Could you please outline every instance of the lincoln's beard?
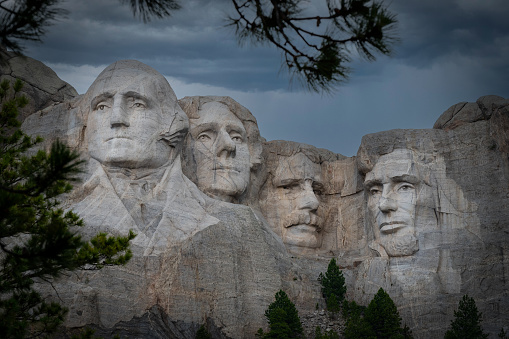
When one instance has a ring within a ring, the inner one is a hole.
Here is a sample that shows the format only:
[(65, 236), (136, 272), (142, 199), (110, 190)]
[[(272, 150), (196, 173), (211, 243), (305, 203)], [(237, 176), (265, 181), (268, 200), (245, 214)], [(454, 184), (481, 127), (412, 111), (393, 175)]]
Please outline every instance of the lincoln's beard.
[(381, 245), (384, 247), (389, 257), (394, 257), (407, 256), (411, 255), (415, 253), (419, 250), (418, 239), (414, 235), (410, 234), (398, 236), (397, 235), (391, 236), (382, 236), (380, 240)]

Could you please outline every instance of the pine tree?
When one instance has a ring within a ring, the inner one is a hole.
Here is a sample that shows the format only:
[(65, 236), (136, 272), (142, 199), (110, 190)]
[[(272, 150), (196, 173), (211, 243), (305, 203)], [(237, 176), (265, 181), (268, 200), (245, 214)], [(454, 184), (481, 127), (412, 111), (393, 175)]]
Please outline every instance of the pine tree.
[[(345, 279), (342, 272), (337, 264), (335, 259), (333, 257), (328, 264), (328, 268), (325, 274), (320, 273), (318, 280), (319, 280), (322, 286), (322, 294), (325, 299), (327, 304), (327, 308), (331, 307), (336, 310), (344, 299), (346, 292)], [(335, 298), (335, 301), (331, 302), (330, 299), (333, 294)]]
[(268, 308), (265, 312), (265, 316), (268, 321), (270, 329), (268, 333), (263, 334), (263, 338), (300, 338), (303, 332), (302, 324), (298, 315), (298, 312), (295, 306), (284, 291), (281, 290), (276, 293), (274, 302), (270, 304)]
[(401, 318), (397, 309), (394, 303), (388, 294), (387, 294), (381, 287), (368, 306), (365, 313), (365, 319), (371, 326), (377, 338), (390, 338), (401, 333)]
[(211, 339), (212, 337), (211, 335), (205, 327), (204, 325), (201, 325), (196, 334), (195, 338), (198, 339)]
[(0, 101), (2, 105), (0, 115), (0, 332), (3, 338), (24, 338), (29, 332), (32, 338), (53, 332), (63, 320), (67, 310), (56, 303), (46, 303), (33, 288), (34, 281), (50, 281), (64, 273), (82, 268), (97, 269), (105, 265), (125, 264), (132, 255), (128, 248), (129, 242), (135, 236), (132, 232), (126, 237), (108, 237), (104, 234), (99, 234), (85, 243), (76, 232), (84, 223), (76, 214), (59, 209), (58, 195), (67, 192), (72, 188), (69, 183), (79, 171), (80, 162), (77, 153), (71, 151), (60, 142), (54, 143), (49, 154), (41, 150), (31, 156), (26, 155), (28, 150), (39, 142), (41, 138), (32, 138), (20, 131), (20, 123), (17, 119), (18, 109), (24, 107), (29, 100), (19, 94), (23, 85), (18, 79), (11, 88), (9, 81), (5, 80), (0, 84)]
[(483, 332), (481, 325), (482, 313), (478, 311), (474, 299), (469, 297), (468, 295), (464, 295), (459, 303), (458, 310), (454, 312), (454, 320), (451, 321), (450, 329), (446, 333), (444, 339), (481, 339), (486, 338), (489, 336)]

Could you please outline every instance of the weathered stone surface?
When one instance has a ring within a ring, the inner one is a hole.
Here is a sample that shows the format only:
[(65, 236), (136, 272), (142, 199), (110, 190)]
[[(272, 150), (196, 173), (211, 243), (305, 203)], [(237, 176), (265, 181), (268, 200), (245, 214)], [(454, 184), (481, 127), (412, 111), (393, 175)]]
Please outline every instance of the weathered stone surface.
[(189, 117), (190, 125), (190, 132), (186, 140), (185, 150), (183, 154), (184, 164), (184, 172), (203, 192), (214, 198), (230, 202), (249, 204), (256, 204), (252, 197), (257, 195), (256, 184), (251, 186), (250, 182), (256, 182), (256, 177), (261, 165), (262, 139), (258, 129), (256, 120), (250, 111), (229, 97), (197, 96), (180, 99), (179, 104)]
[(55, 72), (41, 62), (25, 56), (17, 55), (2, 49), (0, 52), (2, 55), (2, 59), (6, 61), (5, 64), (0, 64), (0, 80), (6, 79), (12, 82), (16, 79), (22, 80), (25, 84), (21, 92), (26, 95), (29, 100), (29, 104), (20, 110), (19, 119), (22, 121), (31, 114), (46, 107), (69, 100), (78, 95), (75, 89), (70, 85), (59, 78)]
[[(204, 323), (216, 338), (251, 338), (259, 327), (267, 327), (263, 314), (277, 290), (284, 289), (297, 306), (310, 334), (316, 323), (328, 324), (314, 311), (325, 307), (317, 277), (335, 257), (345, 274), (348, 298), (366, 305), (381, 286), (393, 299), (416, 338), (442, 337), (463, 294), (473, 296), (484, 317), (484, 329), (495, 335), (506, 322), (509, 311), (509, 234), (509, 101), (498, 96), (482, 96), (477, 102), (454, 105), (439, 118), (434, 129), (387, 131), (364, 136), (357, 156), (348, 158), (313, 146), (285, 141), (263, 142), (252, 113), (229, 97), (187, 97), (178, 101), (167, 81), (150, 67), (134, 61), (120, 61), (108, 67), (84, 95), (44, 109), (26, 118), (23, 128), (30, 133), (44, 136), (48, 143), (58, 137), (82, 154), (87, 163), (81, 182), (63, 201), (64, 206), (80, 214), (85, 220), (84, 236), (88, 237), (100, 231), (123, 235), (131, 228), (139, 234), (132, 244), (136, 256), (124, 267), (107, 268), (96, 272), (78, 272), (55, 283), (58, 299), (52, 289), (41, 286), (41, 291), (70, 308), (66, 324), (68, 331), (90, 325), (103, 336), (193, 338), (199, 326)], [(340, 329), (341, 323), (330, 323)]]

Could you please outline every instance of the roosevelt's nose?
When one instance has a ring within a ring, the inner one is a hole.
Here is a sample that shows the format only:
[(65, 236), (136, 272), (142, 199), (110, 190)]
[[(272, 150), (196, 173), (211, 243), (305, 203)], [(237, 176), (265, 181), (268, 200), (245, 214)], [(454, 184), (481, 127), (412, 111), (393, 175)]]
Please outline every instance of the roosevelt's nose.
[(119, 100), (114, 100), (110, 120), (111, 127), (121, 127), (123, 126), (128, 127), (130, 126), (129, 119), (129, 115), (125, 108), (125, 106), (121, 99), (117, 99)]
[(386, 192), (384, 188), (378, 204), (378, 208), (379, 208), (381, 212), (386, 213), (392, 212), (397, 210), (398, 209), (397, 202), (392, 196), (390, 192)]
[(303, 189), (298, 199), (297, 206), (300, 209), (305, 209), (313, 211), (317, 210), (319, 206), (319, 202), (313, 190), (312, 184), (312, 180), (305, 180), (303, 187)]
[(225, 131), (220, 131), (217, 136), (216, 145), (216, 154), (219, 158), (223, 155), (224, 155), (228, 157), (235, 157), (236, 146), (235, 143), (231, 138), (229, 134)]

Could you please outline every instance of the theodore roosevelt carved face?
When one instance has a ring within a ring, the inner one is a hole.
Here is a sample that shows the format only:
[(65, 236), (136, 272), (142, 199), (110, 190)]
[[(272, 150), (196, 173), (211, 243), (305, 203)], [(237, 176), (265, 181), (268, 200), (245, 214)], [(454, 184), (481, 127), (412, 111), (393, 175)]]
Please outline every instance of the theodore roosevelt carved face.
[(406, 256), (414, 254), (419, 248), (416, 233), (416, 210), (419, 203), (431, 198), (429, 190), (425, 189), (422, 176), (422, 167), (415, 162), (411, 151), (403, 149), (397, 149), (391, 153), (381, 156), (371, 172), (367, 173), (364, 183), (368, 194), (368, 209), (373, 227), (375, 238), (383, 247), (389, 256)]
[(157, 168), (173, 160), (177, 153), (175, 149), (175, 143), (181, 140), (186, 129), (187, 118), (176, 103), (176, 98), (170, 86), (164, 77), (149, 67), (136, 61), (129, 60), (114, 63), (103, 71), (88, 90), (86, 95), (89, 112), (85, 138), (88, 145), (88, 151), (91, 157), (106, 165), (129, 168)]
[(237, 197), (244, 193), (249, 183), (251, 163), (246, 130), (239, 118), (235, 116), (225, 104), (215, 101), (203, 104), (197, 112), (198, 118), (190, 120), (190, 133), (194, 141), (193, 156), (196, 163), (197, 186), (204, 192), (211, 196), (221, 200), (231, 202)]
[(300, 247), (315, 248), (321, 246), (321, 240), (319, 232), (321, 224), (321, 218), (316, 214), (319, 207), (319, 194), (323, 186), (321, 179), (321, 166), (311, 161), (304, 153), (297, 153), (289, 157), (280, 157), (277, 168), (272, 179), (272, 183), (268, 183), (268, 189), (267, 200), (264, 206), (264, 214), (271, 225), (276, 228), (276, 232), (280, 233), (284, 243), (293, 247)]

